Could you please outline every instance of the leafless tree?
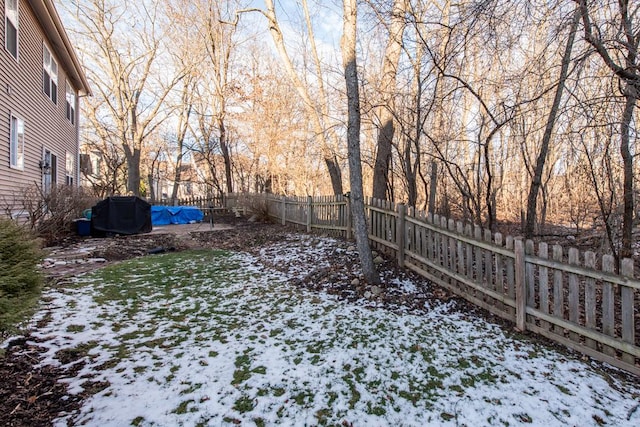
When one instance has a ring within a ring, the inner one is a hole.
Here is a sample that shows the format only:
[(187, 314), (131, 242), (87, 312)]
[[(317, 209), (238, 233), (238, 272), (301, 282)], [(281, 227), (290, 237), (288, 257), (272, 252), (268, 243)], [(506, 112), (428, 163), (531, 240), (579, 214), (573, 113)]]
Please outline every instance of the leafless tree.
[[(90, 0), (81, 2), (74, 1), (67, 7), (76, 19), (73, 31), (95, 94), (88, 102), (95, 103), (100, 109), (89, 109), (97, 114), (90, 122), (109, 130), (122, 148), (127, 164), (127, 190), (136, 195), (140, 194), (141, 175), (140, 171), (141, 157), (148, 139), (168, 116), (165, 101), (175, 86), (183, 77), (183, 71), (161, 66), (164, 51), (163, 36), (159, 30), (159, 4), (151, 5), (147, 2), (123, 3), (111, 1)], [(160, 73), (158, 67), (162, 67), (164, 72)]]
[(357, 0), (343, 0), (343, 33), (341, 46), (348, 101), (348, 126), (347, 133), (350, 183), (351, 189), (350, 198), (356, 241), (363, 272), (366, 281), (371, 284), (379, 283), (380, 279), (373, 262), (368, 234), (368, 230), (364, 208), (364, 200), (362, 180), (362, 171), (360, 151), (360, 110), (358, 76), (356, 57), (357, 11)]
[(624, 104), (620, 122), (620, 152), (623, 162), (623, 209), (621, 258), (632, 257), (634, 206), (634, 172), (633, 161), (634, 157), (631, 148), (631, 138), (634, 133), (632, 122), (635, 108), (640, 95), (640, 77), (638, 51), (638, 47), (640, 43), (640, 25), (637, 6), (633, 7), (631, 2), (622, 0), (614, 1), (603, 0), (589, 3), (585, 0), (575, 0), (579, 8), (584, 29), (584, 38), (594, 48), (605, 64), (620, 81), (620, 91), (624, 100)]

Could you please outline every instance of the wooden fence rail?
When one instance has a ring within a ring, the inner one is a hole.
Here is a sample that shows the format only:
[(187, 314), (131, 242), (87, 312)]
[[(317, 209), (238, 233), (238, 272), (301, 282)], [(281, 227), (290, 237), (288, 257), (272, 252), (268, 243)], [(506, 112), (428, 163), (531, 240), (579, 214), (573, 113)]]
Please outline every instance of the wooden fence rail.
[[(640, 282), (634, 276), (633, 259), (623, 259), (619, 275), (615, 273), (613, 256), (603, 255), (599, 261), (593, 252), (580, 253), (575, 247), (566, 251), (562, 246), (540, 243), (536, 246), (533, 241), (501, 235), (481, 228), (385, 201), (367, 199), (366, 204), (370, 240), (376, 249), (396, 257), (399, 265), (408, 268), (476, 305), (514, 323), (521, 330), (529, 330), (597, 359), (640, 376), (640, 287)], [(343, 196), (319, 197), (281, 197), (273, 195), (246, 195), (228, 194), (225, 201), (227, 207), (252, 206), (262, 204), (273, 218), (284, 224), (293, 224), (309, 231), (317, 230), (350, 238), (352, 234), (349, 199)]]

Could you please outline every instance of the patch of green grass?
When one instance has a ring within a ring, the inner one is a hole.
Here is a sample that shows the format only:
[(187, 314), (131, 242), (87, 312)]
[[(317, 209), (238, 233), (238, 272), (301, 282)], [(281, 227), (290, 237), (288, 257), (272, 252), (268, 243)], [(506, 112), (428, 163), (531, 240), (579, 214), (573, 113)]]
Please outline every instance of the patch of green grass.
[(294, 402), (300, 406), (306, 406), (314, 401), (315, 394), (313, 391), (309, 390), (304, 390), (292, 396), (291, 398)]
[(327, 393), (328, 399), (327, 404), (330, 406), (337, 400), (338, 396), (339, 395), (335, 392), (332, 391)]
[(461, 378), (461, 383), (465, 388), (474, 387), (475, 385), (475, 377), (471, 375), (467, 375)]
[(241, 369), (239, 370), (235, 370), (233, 374), (233, 379), (231, 383), (233, 385), (237, 385), (248, 380), (251, 376), (251, 372), (247, 370)]
[(165, 338), (159, 337), (161, 338), (158, 338), (140, 343), (135, 346), (136, 348), (143, 347), (151, 348), (162, 347), (166, 347), (162, 344), (164, 344)]
[(558, 389), (561, 392), (566, 395), (572, 395), (571, 391), (566, 387), (562, 385), (556, 384), (554, 384)]
[(234, 402), (233, 409), (241, 413), (243, 413), (251, 411), (255, 407), (255, 403), (254, 399), (253, 399), (248, 396), (244, 395), (238, 399)]
[(195, 403), (195, 401), (191, 399), (189, 400), (183, 401), (171, 412), (180, 415), (186, 414), (187, 413), (189, 408), (188, 408), (191, 403)]
[(350, 409), (354, 409), (356, 404), (356, 403), (360, 401), (361, 395), (356, 386), (353, 380), (353, 376), (351, 374), (347, 374), (342, 377), (342, 379), (347, 385), (349, 389), (350, 396), (348, 402)]
[(132, 426), (139, 426), (144, 422), (145, 418), (141, 416), (137, 416), (139, 417), (134, 418), (131, 423)]
[(267, 368), (264, 366), (259, 366), (255, 368), (251, 371), (251, 372), (259, 374), (266, 374), (266, 372)]
[(410, 402), (415, 405), (419, 401), (421, 397), (420, 394), (406, 390), (399, 390), (398, 395), (402, 398)]
[(66, 328), (66, 332), (72, 333), (76, 333), (84, 331), (85, 327), (84, 325), (70, 325)]
[(269, 337), (275, 337), (281, 334), (282, 334), (283, 330), (280, 328), (276, 328), (278, 329), (274, 329), (269, 332)]
[(467, 359), (462, 358), (458, 358), (457, 361), (457, 368), (462, 369), (467, 369), (471, 367), (471, 365)]
[(202, 383), (198, 383), (192, 384), (185, 382), (181, 384), (189, 386), (179, 392), (181, 395), (190, 394), (196, 391), (201, 388), (203, 384)]
[(450, 421), (453, 419), (455, 419), (455, 415), (445, 412), (441, 412), (440, 415), (441, 418), (446, 421)]
[(383, 416), (386, 414), (386, 410), (384, 402), (383, 401), (381, 405), (376, 406), (370, 402), (367, 402), (367, 413), (370, 414), (378, 416)]
[(464, 394), (464, 389), (459, 385), (452, 385), (454, 386), (450, 386), (449, 389), (450, 390), (454, 392), (459, 396)]
[(266, 368), (262, 366), (255, 368), (259, 371), (251, 370), (250, 365), (251, 365), (251, 361), (248, 354), (252, 349), (246, 349), (243, 355), (236, 357), (235, 363), (236, 369), (233, 374), (233, 379), (231, 383), (233, 385), (237, 385), (248, 380), (252, 375), (253, 372), (258, 373), (266, 373)]

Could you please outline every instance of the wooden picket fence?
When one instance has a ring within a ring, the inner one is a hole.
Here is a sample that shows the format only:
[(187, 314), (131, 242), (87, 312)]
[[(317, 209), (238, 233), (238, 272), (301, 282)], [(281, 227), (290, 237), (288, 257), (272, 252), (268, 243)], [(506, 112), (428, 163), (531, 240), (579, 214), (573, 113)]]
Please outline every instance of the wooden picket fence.
[[(640, 327), (640, 282), (634, 276), (633, 259), (623, 259), (619, 275), (615, 273), (613, 256), (605, 255), (599, 261), (593, 252), (580, 253), (576, 248), (565, 249), (558, 245), (539, 244), (535, 247), (534, 242), (490, 232), (481, 228), (389, 202), (371, 199), (365, 202), (369, 228), (369, 237), (374, 247), (396, 258), (399, 265), (412, 270), (491, 313), (515, 323), (520, 330), (529, 330), (594, 358), (640, 376), (640, 335), (636, 332)], [(283, 224), (294, 224), (308, 231), (319, 230), (348, 238), (352, 236), (349, 199), (343, 196), (317, 197), (282, 197), (271, 195), (226, 195), (226, 202), (234, 206), (261, 203), (268, 208), (269, 215)]]
[(157, 201), (153, 204), (165, 206), (171, 205), (180, 206), (193, 206), (205, 211), (213, 209), (214, 210), (221, 210), (226, 209), (225, 204), (224, 195), (216, 195), (218, 196), (198, 197), (191, 197), (179, 199), (172, 203), (169, 199)]

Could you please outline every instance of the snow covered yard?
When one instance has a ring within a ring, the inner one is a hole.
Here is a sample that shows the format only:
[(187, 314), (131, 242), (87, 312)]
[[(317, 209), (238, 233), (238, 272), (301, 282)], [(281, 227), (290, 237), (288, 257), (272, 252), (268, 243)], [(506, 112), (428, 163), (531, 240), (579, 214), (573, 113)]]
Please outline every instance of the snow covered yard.
[[(45, 364), (80, 363), (77, 375), (67, 380), (76, 393), (88, 387), (98, 391), (86, 401), (81, 411), (59, 419), (59, 425), (82, 424), (99, 426), (286, 425), (422, 426), (427, 425), (640, 426), (640, 385), (620, 375), (612, 376), (575, 356), (567, 356), (543, 346), (514, 336), (472, 314), (459, 311), (454, 302), (432, 304), (420, 312), (381, 309), (363, 299), (354, 303), (292, 285), (296, 280), (329, 263), (329, 254), (346, 253), (346, 243), (327, 238), (293, 235), (286, 241), (263, 248), (258, 256), (210, 250), (173, 253), (130, 260), (78, 278), (45, 293), (47, 303), (33, 321), (46, 325), (34, 333), (48, 349)], [(397, 278), (386, 281), (410, 297), (420, 286)]]

